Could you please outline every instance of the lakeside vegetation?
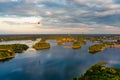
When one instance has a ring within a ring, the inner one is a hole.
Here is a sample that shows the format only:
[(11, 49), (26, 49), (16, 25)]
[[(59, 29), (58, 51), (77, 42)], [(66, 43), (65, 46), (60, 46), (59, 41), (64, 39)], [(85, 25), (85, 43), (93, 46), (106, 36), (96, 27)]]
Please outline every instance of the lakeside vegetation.
[(104, 66), (99, 64), (96, 64), (94, 65), (86, 71), (86, 73), (80, 77), (76, 77), (72, 79), (74, 80), (120, 80), (120, 69), (119, 68), (109, 67)]
[(21, 53), (29, 48), (27, 45), (23, 44), (9, 44), (5, 45), (0, 45), (0, 50), (7, 50), (11, 52), (17, 53)]
[(7, 50), (0, 50), (0, 61), (13, 58), (15, 57), (15, 53)]

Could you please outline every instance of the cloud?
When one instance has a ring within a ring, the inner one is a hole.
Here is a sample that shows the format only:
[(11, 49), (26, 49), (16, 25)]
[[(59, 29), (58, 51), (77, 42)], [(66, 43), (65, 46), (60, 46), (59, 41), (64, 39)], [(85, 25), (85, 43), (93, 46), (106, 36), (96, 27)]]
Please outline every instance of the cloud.
[(120, 14), (120, 10), (107, 10), (109, 11), (100, 12), (96, 12), (95, 15), (99, 17), (107, 16), (112, 15), (116, 15)]
[[(119, 33), (119, 28), (120, 22), (120, 1), (118, 0), (0, 0), (0, 26), (7, 26), (6, 28), (8, 28), (8, 26), (11, 26), (15, 29), (15, 25), (17, 28), (17, 26), (21, 27), (23, 25), (25, 28), (26, 26), (29, 27), (30, 25), (31, 29), (28, 31), (28, 30), (25, 32), (30, 32), (32, 29), (33, 28), (36, 32), (37, 33), (53, 33), (52, 31), (56, 30), (56, 33), (65, 33), (66, 31), (68, 32), (75, 33), (80, 33), (82, 30), (87, 33), (101, 33), (99, 32), (103, 31), (103, 33), (111, 32), (115, 33), (115, 30), (117, 30), (116, 33)], [(36, 22), (39, 21), (39, 18), (42, 24), (40, 25), (35, 25), (32, 23), (36, 23)], [(105, 27), (108, 26), (112, 26), (112, 30)], [(105, 30), (102, 30), (103, 28)], [(100, 29), (101, 27), (102, 29)], [(11, 31), (13, 31), (12, 29)], [(3, 32), (2, 30), (1, 32)], [(53, 29), (50, 29), (51, 28)], [(40, 32), (39, 31), (40, 29)]]
[(41, 22), (41, 18), (39, 17), (18, 17), (12, 16), (14, 17), (0, 17), (0, 22), (12, 25), (19, 25), (17, 24), (22, 25), (29, 24), (29, 25), (33, 24), (37, 24), (40, 20)]
[(120, 34), (120, 27), (109, 26), (105, 26), (99, 30), (102, 32), (108, 34), (116, 34), (116, 33)]

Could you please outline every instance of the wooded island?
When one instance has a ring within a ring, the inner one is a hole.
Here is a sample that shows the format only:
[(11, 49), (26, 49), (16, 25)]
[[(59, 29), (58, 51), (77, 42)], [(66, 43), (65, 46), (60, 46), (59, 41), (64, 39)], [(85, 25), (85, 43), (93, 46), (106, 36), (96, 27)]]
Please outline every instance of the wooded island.
[(0, 45), (0, 60), (3, 60), (15, 57), (15, 53), (21, 53), (29, 48), (28, 47), (28, 46), (24, 44), (9, 44), (7, 45)]

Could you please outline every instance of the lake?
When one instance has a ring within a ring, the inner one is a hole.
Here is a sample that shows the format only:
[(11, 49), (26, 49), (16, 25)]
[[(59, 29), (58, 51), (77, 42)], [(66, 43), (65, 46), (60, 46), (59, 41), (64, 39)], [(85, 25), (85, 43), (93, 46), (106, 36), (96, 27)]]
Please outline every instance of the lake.
[[(74, 77), (80, 76), (81, 74), (85, 73), (88, 68), (92, 65), (97, 63), (101, 61), (105, 61), (108, 62), (107, 66), (111, 66), (120, 68), (120, 57), (119, 59), (120, 53), (120, 49), (118, 48), (108, 48), (103, 51), (93, 55), (88, 53), (88, 47), (91, 45), (96, 44), (88, 41), (86, 45), (82, 46), (82, 48), (80, 49), (78, 49), (64, 48), (65, 45), (69, 46), (73, 45), (71, 43), (67, 43), (62, 45), (58, 45), (57, 46), (56, 41), (52, 40), (48, 40), (50, 41), (46, 41), (51, 43), (51, 48), (49, 49), (36, 51), (32, 52), (16, 53), (17, 54), (16, 57), (10, 60), (4, 62), (0, 62), (0, 80), (70, 80)], [(0, 44), (7, 44), (20, 43), (24, 43), (30, 46), (28, 47), (31, 47), (36, 41), (20, 40), (22, 41), (12, 41), (0, 42)]]

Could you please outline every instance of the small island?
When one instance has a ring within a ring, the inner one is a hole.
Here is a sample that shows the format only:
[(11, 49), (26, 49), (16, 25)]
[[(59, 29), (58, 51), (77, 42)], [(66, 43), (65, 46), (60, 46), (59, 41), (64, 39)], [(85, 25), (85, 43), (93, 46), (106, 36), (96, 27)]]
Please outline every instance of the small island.
[(43, 42), (40, 42), (36, 43), (34, 46), (33, 44), (33, 48), (35, 48), (37, 50), (49, 49), (50, 47), (50, 43)]
[(15, 57), (15, 53), (8, 50), (0, 50), (0, 61), (13, 58)]
[(81, 48), (81, 46), (80, 42), (73, 42), (72, 47), (73, 49), (77, 49)]
[(94, 53), (92, 54), (96, 53), (105, 49), (105, 44), (96, 44), (89, 47), (89, 53)]
[(86, 73), (80, 77), (73, 78), (73, 80), (120, 80), (120, 69), (118, 68), (108, 67), (98, 64), (96, 64), (94, 65), (86, 71)]
[(111, 48), (114, 47), (114, 43), (112, 42), (102, 42), (104, 43), (96, 44), (95, 44), (89, 47), (89, 53), (95, 54), (96, 53), (102, 51), (107, 48)]
[(86, 42), (84, 41), (75, 41), (77, 42), (73, 42), (72, 47), (72, 49), (78, 49), (82, 47), (82, 45), (86, 44)]

